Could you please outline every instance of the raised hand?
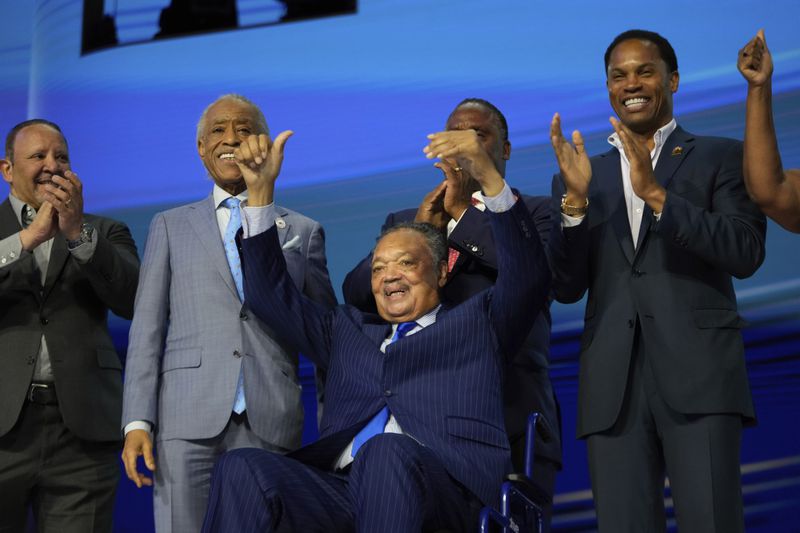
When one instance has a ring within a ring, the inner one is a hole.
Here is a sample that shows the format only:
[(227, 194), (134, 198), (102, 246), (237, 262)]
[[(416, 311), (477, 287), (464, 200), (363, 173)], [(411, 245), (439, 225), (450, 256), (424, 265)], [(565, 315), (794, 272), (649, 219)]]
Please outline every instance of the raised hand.
[(454, 160), (444, 160), (433, 165), (443, 172), (447, 184), (444, 197), (444, 209), (450, 219), (459, 220), (471, 204), (471, 194), (481, 186), (466, 170), (458, 166)]
[(441, 160), (453, 160), (458, 166), (452, 169), (460, 168), (474, 178), (479, 184), (484, 193), (489, 196), (496, 196), (503, 189), (504, 181), (491, 159), (479, 141), (476, 130), (470, 130), (445, 131), (427, 135), (429, 142), (423, 151), (428, 159), (437, 158)]
[(590, 160), (585, 150), (584, 141), (579, 131), (575, 130), (572, 135), (573, 144), (569, 143), (564, 137), (562, 132), (560, 115), (555, 113), (551, 122), (550, 133), (551, 143), (566, 187), (567, 203), (576, 206), (584, 205), (588, 196), (588, 189), (592, 174)]
[(248, 191), (248, 205), (253, 206), (267, 205), (273, 202), (274, 185), (280, 171), (284, 156), (284, 148), (286, 142), (293, 132), (288, 130), (279, 134), (273, 143), (267, 134), (252, 135), (246, 138), (234, 151), (235, 160), (247, 185)]
[(50, 182), (45, 185), (44, 199), (51, 204), (55, 211), (58, 229), (67, 240), (75, 240), (79, 237), (83, 220), (83, 207), (82, 184), (77, 175), (70, 170), (66, 170), (63, 177), (58, 175), (53, 175)]
[(415, 222), (422, 222), (431, 224), (436, 227), (443, 230), (446, 226), (449, 218), (444, 208), (444, 202), (445, 192), (447, 188), (447, 181), (441, 181), (433, 190), (426, 194), (418, 208), (415, 218)]
[(20, 232), (20, 239), (23, 249), (30, 251), (50, 239), (54, 237), (58, 230), (57, 213), (50, 202), (44, 201), (38, 210), (36, 216), (29, 226)]
[(738, 56), (737, 66), (740, 72), (750, 85), (759, 86), (765, 85), (770, 79), (773, 72), (773, 65), (771, 55), (767, 47), (765, 37), (764, 31), (762, 28), (753, 39), (752, 39), (739, 51)]
[(662, 211), (666, 195), (665, 189), (659, 184), (654, 175), (650, 151), (644, 143), (636, 142), (632, 133), (628, 128), (614, 117), (610, 117), (610, 121), (622, 144), (624, 152), (630, 164), (630, 178), (634, 194), (644, 200), (657, 214)]

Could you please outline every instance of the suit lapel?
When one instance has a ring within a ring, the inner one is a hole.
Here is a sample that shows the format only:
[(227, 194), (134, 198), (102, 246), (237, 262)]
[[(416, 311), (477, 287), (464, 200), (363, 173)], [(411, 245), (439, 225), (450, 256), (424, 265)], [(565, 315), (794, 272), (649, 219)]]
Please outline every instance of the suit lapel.
[(46, 299), (60, 275), (70, 255), (65, 238), (58, 232), (52, 242), (50, 254), (44, 286), (42, 293), (44, 298)]
[(229, 266), (220, 235), (213, 198), (211, 194), (206, 200), (194, 204), (187, 215), (191, 226), (215, 268), (218, 270), (225, 283), (238, 299), (238, 294)]
[(14, 233), (19, 232), (22, 228), (18, 220), (11, 204), (10, 200), (7, 198), (0, 206), (0, 239), (4, 239)]
[(596, 176), (607, 176), (608, 182), (599, 184), (599, 186), (608, 191), (608, 197), (609, 204), (608, 208), (612, 226), (623, 253), (628, 261), (632, 263), (634, 256), (634, 251), (630, 225), (626, 206), (622, 180), (620, 157), (616, 148), (604, 153), (597, 161), (592, 173)]
[(287, 237), (291, 226), (287, 217), (288, 213), (286, 209), (276, 205), (275, 208), (276, 214), (276, 218), (274, 222), (276, 226), (281, 246), (286, 245)]
[(666, 142), (659, 157), (659, 160), (654, 170), (655, 176), (657, 180), (665, 189), (669, 189), (669, 183), (680, 166), (694, 147), (694, 136), (690, 134), (678, 126), (669, 137)]
[(391, 325), (385, 322), (380, 324), (364, 323), (362, 327), (362, 331), (375, 345), (378, 350), (381, 344), (386, 338), (391, 330)]
[[(42, 287), (40, 275), (33, 257), (22, 266), (28, 271), (24, 275), (31, 280), (31, 290), (40, 302), (48, 294), (66, 262), (68, 255), (65, 239), (58, 233), (54, 239), (48, 264), (48, 271), (44, 287)], [(23, 229), (8, 198), (0, 206), (0, 239), (5, 238)]]
[[(655, 177), (661, 186), (667, 189), (673, 177), (694, 146), (693, 141), (695, 137), (678, 126), (668, 138), (659, 156), (658, 162), (654, 170)], [(648, 230), (655, 219), (651, 208), (646, 203), (639, 232), (635, 256), (638, 256), (643, 248), (649, 232)]]
[[(6, 238), (20, 231), (22, 227), (12, 205), (8, 197), (0, 206), (0, 239)], [(36, 263), (33, 257), (29, 257), (25, 259), (20, 258), (18, 261), (24, 261), (24, 263), (16, 266), (24, 272), (24, 279), (30, 279), (31, 283), (29, 284), (30, 290), (41, 303), (42, 294), (40, 290), (41, 286), (41, 281), (39, 273), (36, 267)]]

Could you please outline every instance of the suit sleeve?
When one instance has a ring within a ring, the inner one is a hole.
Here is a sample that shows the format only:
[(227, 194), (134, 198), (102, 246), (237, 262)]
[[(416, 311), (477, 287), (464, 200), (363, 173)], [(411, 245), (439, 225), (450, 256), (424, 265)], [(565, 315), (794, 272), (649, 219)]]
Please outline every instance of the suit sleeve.
[(551, 205), (551, 229), (548, 244), (548, 254), (551, 260), (552, 276), (552, 292), (556, 300), (562, 303), (573, 303), (581, 299), (588, 287), (589, 243), (588, 219), (592, 214), (588, 211), (582, 222), (575, 226), (562, 228), (560, 209), (561, 199), (564, 192), (562, 177), (558, 174), (553, 177)]
[[(374, 298), (371, 291), (371, 270), (372, 252), (371, 252), (357, 264), (355, 268), (348, 273), (345, 278), (342, 287), (343, 296), (345, 303), (353, 306), (363, 312), (377, 314), (377, 309)], [(397, 223), (394, 213), (390, 213), (381, 228), (381, 233), (393, 226)]]
[(323, 228), (318, 222), (314, 222), (309, 238), (306, 259), (304, 290), (306, 296), (328, 308), (334, 307), (337, 303), (329, 276), (325, 251), (325, 237)]
[[(522, 201), (517, 201), (510, 211), (499, 213), (490, 213), (490, 220), (497, 249), (498, 267), (498, 276), (497, 281), (491, 292), (490, 314), (493, 327), (502, 351), (508, 358), (508, 362), (516, 354), (534, 322), (538, 313), (545, 307), (550, 287), (551, 276), (550, 269), (539, 234), (529, 213)], [(537, 310), (537, 314), (530, 311)]]
[[(466, 254), (482, 265), (496, 271), (498, 267), (496, 250), (488, 213), (470, 205), (448, 238), (448, 244), (456, 249), (462, 254)], [(551, 229), (549, 203), (543, 198), (525, 197), (524, 203), (529, 212), (539, 234), (542, 244), (547, 243)]]
[(157, 425), (157, 406), (160, 362), (162, 357), (169, 318), (169, 300), (171, 276), (168, 232), (163, 214), (157, 214), (153, 220), (149, 231), (135, 304), (134, 318), (130, 331), (130, 340), (126, 364), (124, 394), (123, 425), (135, 420), (145, 420)]
[(655, 230), (674, 246), (694, 254), (711, 265), (738, 278), (749, 277), (759, 268), (765, 256), (766, 218), (748, 197), (744, 184), (742, 170), (742, 144), (737, 142), (729, 147), (724, 155), (714, 180), (709, 208), (698, 206), (675, 193), (668, 191), (661, 219), (656, 225)]
[(327, 369), (331, 343), (331, 327), (334, 313), (328, 307), (309, 298), (301, 293), (292, 281), (288, 273), (284, 256), (281, 252), (276, 226), (272, 226), (268, 231), (241, 240), (241, 249), (244, 284), (245, 300), (252, 311), (298, 351), (302, 353), (323, 369)]
[(0, 280), (4, 279), (7, 275), (4, 271), (19, 260), (26, 252), (23, 250), (18, 231), (0, 241)]
[[(23, 250), (19, 241), (18, 233), (15, 233), (10, 236), (0, 241), (0, 290), (5, 291), (17, 288), (25, 288), (30, 287), (31, 281), (29, 277), (30, 273), (35, 267), (35, 259), (32, 252)], [(2, 262), (4, 258), (6, 262)]]
[(74, 262), (87, 277), (99, 299), (116, 314), (124, 318), (131, 319), (133, 315), (134, 302), (139, 274), (139, 259), (134, 241), (127, 226), (119, 222), (108, 220), (104, 220), (99, 223), (100, 227), (95, 232), (98, 241), (92, 257), (85, 263)]

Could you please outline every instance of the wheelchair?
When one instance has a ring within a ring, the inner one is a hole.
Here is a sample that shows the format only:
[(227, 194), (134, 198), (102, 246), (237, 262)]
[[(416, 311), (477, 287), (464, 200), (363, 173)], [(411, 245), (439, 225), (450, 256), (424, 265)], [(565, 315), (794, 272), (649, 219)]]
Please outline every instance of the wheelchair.
[(549, 441), (551, 437), (545, 419), (538, 413), (531, 413), (528, 418), (526, 432), (524, 472), (509, 474), (500, 489), (501, 501), (499, 510), (487, 506), (482, 509), (480, 514), (479, 529), (480, 533), (491, 533), (499, 531), (503, 533), (541, 533), (543, 525), (543, 506), (549, 503), (549, 495), (532, 481), (532, 474), (534, 466), (535, 448), (535, 436), (538, 431), (544, 441)]

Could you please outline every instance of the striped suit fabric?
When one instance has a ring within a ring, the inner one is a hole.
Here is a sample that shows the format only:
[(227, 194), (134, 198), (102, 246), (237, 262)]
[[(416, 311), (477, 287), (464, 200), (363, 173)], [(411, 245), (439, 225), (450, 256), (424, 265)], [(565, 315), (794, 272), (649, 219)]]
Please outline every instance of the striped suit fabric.
[[(432, 481), (435, 495), (460, 500), (461, 510), (469, 513), (468, 501), (495, 504), (503, 476), (511, 470), (509, 447), (503, 420), (503, 374), (508, 361), (503, 354), (516, 353), (537, 316), (532, 310), (543, 307), (549, 287), (549, 268), (535, 226), (524, 206), (518, 201), (510, 211), (490, 216), (499, 252), (498, 284), (455, 307), (441, 310), (435, 324), (388, 346), (384, 355), (379, 348), (391, 326), (375, 315), (363, 313), (348, 305), (330, 311), (300, 295), (286, 275), (274, 229), (242, 241), (246, 299), (252, 311), (328, 373), (326, 404), (321, 423), (320, 440), (281, 459), (256, 451), (231, 451), (216, 467), (206, 526), (208, 531), (231, 529), (224, 517), (236, 517), (245, 508), (267, 508), (265, 522), (247, 525), (244, 530), (281, 530), (277, 523), (290, 506), (318, 516), (319, 523), (332, 528), (324, 495), (335, 479), (344, 478), (347, 489), (336, 489), (339, 494), (353, 494), (348, 507), (359, 530), (368, 530), (363, 517), (379, 515), (384, 530), (408, 531), (405, 513), (386, 487), (367, 490), (358, 473), (372, 469), (368, 477), (389, 480), (392, 472), (401, 472), (395, 486), (407, 491)], [(347, 476), (329, 472), (335, 460), (354, 435), (384, 406), (388, 406), (407, 436), (380, 435), (367, 442), (359, 452)], [(300, 477), (322, 476), (326, 481), (303, 480), (317, 488), (283, 494), (274, 484), (281, 484), (288, 467)], [(441, 468), (446, 477), (432, 475), (420, 483), (410, 465)], [(225, 487), (246, 486), (247, 470), (253, 490), (241, 492), (239, 500), (227, 497)], [(249, 469), (240, 463), (249, 461), (253, 466)]]

